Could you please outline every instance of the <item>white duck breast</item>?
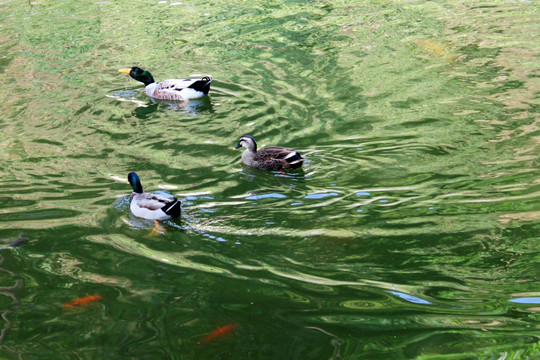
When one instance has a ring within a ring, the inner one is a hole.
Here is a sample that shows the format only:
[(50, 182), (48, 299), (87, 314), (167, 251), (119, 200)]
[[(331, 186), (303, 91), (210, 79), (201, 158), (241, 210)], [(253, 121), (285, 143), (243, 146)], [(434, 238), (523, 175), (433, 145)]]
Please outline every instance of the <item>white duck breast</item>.
[(208, 81), (197, 79), (168, 79), (170, 80), (165, 80), (158, 83), (153, 83), (146, 86), (146, 95), (154, 98), (166, 100), (186, 100), (200, 98), (206, 95), (204, 92), (196, 89), (205, 85)]

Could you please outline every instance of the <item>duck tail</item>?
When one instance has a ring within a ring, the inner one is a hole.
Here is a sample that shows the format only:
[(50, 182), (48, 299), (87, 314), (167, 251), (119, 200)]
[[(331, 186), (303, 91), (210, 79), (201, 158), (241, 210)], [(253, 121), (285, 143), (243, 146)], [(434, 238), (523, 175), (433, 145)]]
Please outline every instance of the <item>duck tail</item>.
[(174, 218), (179, 216), (181, 211), (181, 201), (175, 198), (171, 201), (171, 202), (162, 207), (161, 210), (166, 214)]
[(296, 152), (292, 152), (284, 158), (289, 163), (292, 168), (296, 168), (302, 166), (303, 161), (304, 163), (305, 158), (302, 157), (298, 151), (294, 151)]
[(206, 95), (207, 95), (210, 90), (210, 83), (211, 83), (213, 79), (207, 76), (206, 76), (199, 80), (195, 81), (194, 83), (189, 86), (189, 87), (194, 89), (195, 90), (202, 92)]

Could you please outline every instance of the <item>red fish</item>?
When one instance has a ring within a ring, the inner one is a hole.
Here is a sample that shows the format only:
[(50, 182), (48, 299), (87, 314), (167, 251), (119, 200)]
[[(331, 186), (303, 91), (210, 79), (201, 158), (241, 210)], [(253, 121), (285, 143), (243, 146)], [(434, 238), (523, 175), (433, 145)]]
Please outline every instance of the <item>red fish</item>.
[(223, 336), (229, 333), (235, 329), (237, 327), (233, 324), (229, 324), (219, 328), (215, 330), (211, 333), (200, 340), (200, 343), (207, 343), (215, 339)]
[(86, 306), (91, 304), (102, 299), (103, 298), (99, 295), (95, 295), (91, 296), (88, 296), (79, 298), (69, 303), (64, 304), (64, 309)]

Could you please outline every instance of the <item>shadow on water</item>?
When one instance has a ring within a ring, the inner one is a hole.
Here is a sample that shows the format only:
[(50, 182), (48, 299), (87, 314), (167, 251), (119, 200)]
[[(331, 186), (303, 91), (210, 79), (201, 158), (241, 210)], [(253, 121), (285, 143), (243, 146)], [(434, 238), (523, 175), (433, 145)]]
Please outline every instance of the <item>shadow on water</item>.
[[(14, 272), (5, 268), (4, 267), (4, 256), (0, 253), (0, 272), (8, 274), (11, 279), (16, 281), (12, 286), (4, 286), (0, 287), (0, 294), (11, 299), (12, 303), (6, 307), (6, 309), (0, 315), (4, 323), (2, 330), (0, 330), (0, 345), (4, 345), (5, 339), (8, 333), (13, 326), (13, 322), (10, 318), (9, 315), (19, 307), (21, 303), (18, 295), (24, 288), (24, 280)], [(3, 250), (8, 248), (17, 249), (24, 245), (29, 241), (29, 240), (21, 234), (15, 239), (4, 239), (2, 242), (6, 244), (0, 250)]]
[(175, 111), (191, 115), (199, 115), (200, 113), (209, 111), (211, 112), (215, 111), (210, 96), (205, 96), (201, 98), (179, 101), (161, 100), (147, 97), (143, 89), (137, 89), (130, 90), (123, 88), (124, 89), (111, 90), (107, 96), (122, 102), (131, 102), (137, 106), (133, 111), (134, 117), (143, 120), (150, 118), (157, 112), (164, 112)]
[(191, 115), (198, 115), (204, 112), (211, 112), (215, 110), (213, 106), (211, 98), (209, 96), (205, 96), (198, 99), (192, 99), (184, 101), (171, 101), (155, 99), (149, 99), (154, 103), (158, 104), (165, 112), (173, 111), (177, 111), (185, 113)]
[(296, 181), (300, 182), (305, 181), (305, 172), (303, 168), (292, 170), (263, 170), (246, 165), (242, 163), (242, 170), (238, 174), (242, 175), (244, 180), (251, 181), (255, 181), (261, 178), (268, 179), (274, 179), (277, 185), (281, 181), (284, 185), (289, 183), (292, 181)]

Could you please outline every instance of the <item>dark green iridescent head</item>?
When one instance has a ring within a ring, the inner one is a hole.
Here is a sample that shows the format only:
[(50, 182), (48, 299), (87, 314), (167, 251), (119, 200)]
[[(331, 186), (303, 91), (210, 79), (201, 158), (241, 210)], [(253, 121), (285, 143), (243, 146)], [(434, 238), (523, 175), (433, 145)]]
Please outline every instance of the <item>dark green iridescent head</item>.
[(139, 178), (137, 174), (133, 172), (132, 172), (128, 174), (128, 180), (132, 187), (134, 192), (139, 193), (143, 193), (143, 191), (141, 183)]
[[(138, 81), (143, 82), (146, 86), (155, 82), (154, 78), (153, 77), (149, 72), (138, 67), (132, 67), (129, 71), (129, 75), (134, 79)], [(123, 71), (121, 70), (121, 72), (125, 72)]]

